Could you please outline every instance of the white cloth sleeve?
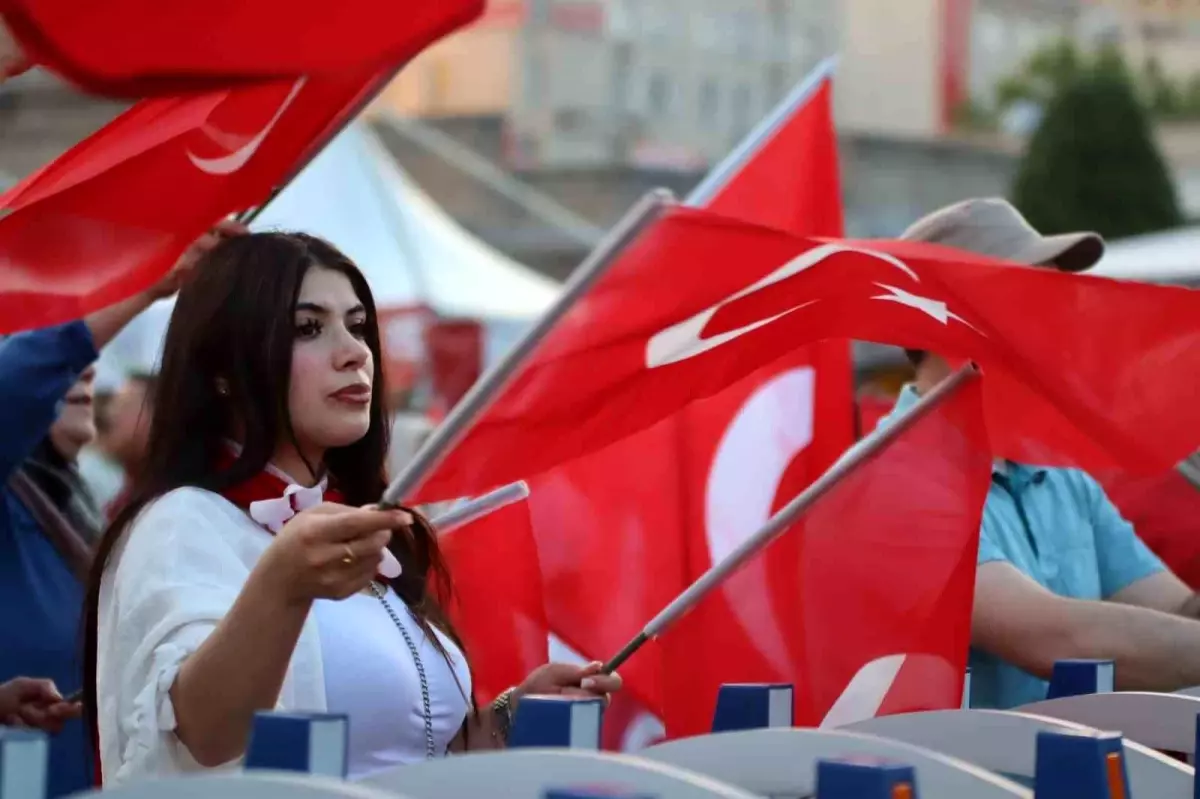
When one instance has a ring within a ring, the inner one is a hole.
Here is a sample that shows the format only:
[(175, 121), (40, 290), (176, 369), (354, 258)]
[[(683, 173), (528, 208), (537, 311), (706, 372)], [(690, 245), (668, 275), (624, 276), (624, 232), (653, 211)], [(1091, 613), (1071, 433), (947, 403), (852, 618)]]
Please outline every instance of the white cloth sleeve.
[[(220, 528), (229, 515), (217, 496), (195, 489), (178, 489), (149, 506), (129, 528), (118, 562), (109, 564), (106, 578), (110, 590), (101, 595), (100, 656), (100, 691), (108, 689), (110, 696), (101, 696), (101, 718), (117, 718), (117, 730), (101, 730), (101, 740), (115, 732), (115, 747), (102, 746), (117, 758), (116, 771), (110, 774), (110, 763), (105, 761), (105, 781), (120, 781), (124, 775), (156, 771), (154, 761), (183, 753), (163, 751), (184, 748), (174, 734), (177, 722), (170, 691), (183, 661), (197, 650), (234, 603), (250, 572), (243, 553), (238, 553), (235, 541)], [(116, 702), (115, 714), (103, 713), (104, 702)]]

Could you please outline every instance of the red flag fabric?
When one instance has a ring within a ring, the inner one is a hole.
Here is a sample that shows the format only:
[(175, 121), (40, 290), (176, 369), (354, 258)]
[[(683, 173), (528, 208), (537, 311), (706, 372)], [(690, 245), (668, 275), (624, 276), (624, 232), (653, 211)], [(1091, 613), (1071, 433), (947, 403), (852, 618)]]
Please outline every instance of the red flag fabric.
[[(576, 652), (605, 660), (627, 642), (698, 575), (694, 564), (718, 561), (840, 456), (851, 437), (850, 379), (839, 370), (841, 352), (835, 348), (801, 348), (798, 352), (632, 437), (530, 479), (530, 502), (542, 565), (550, 628)], [(766, 594), (766, 573), (778, 573), (778, 549), (751, 570), (735, 577), (725, 589), (743, 596), (752, 611), (728, 621), (746, 627), (741, 636), (762, 640), (786, 632), (767, 620), (773, 604), (787, 602), (787, 595)], [(645, 723), (645, 712), (663, 718), (663, 664), (653, 641), (620, 669), (629, 697), (637, 706), (626, 709), (629, 722)], [(608, 744), (627, 739), (612, 728)], [(722, 654), (712, 653), (718, 661), (734, 655), (733, 645)]]
[[(679, 208), (666, 212), (620, 258), (536, 349), (532, 358), (421, 489), (423, 498), (469, 495), (570, 460), (644, 429), (699, 397), (710, 396), (800, 345), (828, 338), (859, 339), (922, 349), (977, 361), (986, 371), (989, 428), (997, 455), (1025, 462), (1099, 469), (1119, 463), (1131, 470), (1163, 471), (1200, 445), (1200, 408), (1185, 377), (1200, 369), (1200, 295), (1193, 291), (1024, 268), (928, 244), (801, 239), (699, 211)], [(722, 268), (733, 259), (738, 270)]]
[[(718, 560), (750, 534), (777, 508), (824, 471), (852, 441), (850, 377), (839, 370), (843, 352), (835, 348), (801, 348), (798, 352), (639, 433), (596, 452), (529, 478), (531, 507), (546, 591), (547, 615), (551, 629), (575, 651), (593, 659), (605, 659), (615, 653), (697, 576), (691, 564), (696, 558)], [(644, 709), (661, 717), (663, 671), (654, 646), (648, 646), (621, 668), (627, 691)], [(729, 589), (761, 597), (763, 585), (750, 578), (736, 578)], [(766, 636), (760, 619), (751, 614), (739, 620)]]
[(144, 101), (0, 197), (0, 329), (0, 333), (52, 324), (80, 317), (149, 286), (167, 270), (190, 243), (222, 217), (261, 202), (380, 80), (375, 73), (258, 84), (235, 90)]
[(840, 236), (844, 233), (837, 142), (833, 120), (832, 81), (826, 76), (817, 85), (812, 95), (799, 105), (785, 123), (705, 206), (707, 210), (799, 235)]
[(543, 600), (537, 548), (533, 539), (528, 506), (522, 502), (512, 504), (440, 537), (439, 542), (455, 585), (454, 597), (449, 608), (452, 620), (464, 641), (471, 667), (476, 701), (483, 706), (509, 687), (520, 684), (536, 668), (548, 661), (548, 629)]
[(1122, 471), (1102, 472), (1094, 475), (1104, 488), (1107, 495), (1151, 550), (1160, 557), (1168, 568), (1194, 590), (1200, 590), (1200, 537), (1197, 533), (1197, 521), (1200, 517), (1200, 491), (1174, 469), (1153, 475), (1139, 476)]
[[(852, 389), (848, 375), (823, 370), (819, 360), (794, 355), (716, 395), (689, 405), (681, 415), (686, 434), (678, 458), (690, 496), (685, 526), (679, 532), (685, 539), (684, 585), (690, 584), (711, 566), (723, 560), (767, 522), (782, 507), (831, 466), (852, 442)], [(718, 590), (728, 598), (725, 615), (710, 633), (723, 642), (720, 650), (712, 650), (709, 669), (735, 668), (744, 657), (762, 657), (786, 671), (788, 639), (798, 635), (800, 616), (795, 593), (791, 589), (800, 555), (790, 539), (781, 542), (730, 577)], [(678, 707), (667, 707), (666, 725), (673, 730), (677, 726), (672, 714)]]
[(485, 6), (485, 0), (392, 1), (376, 0), (345, 0), (308, 7), (274, 0), (220, 0), (160, 2), (153, 0), (109, 0), (103, 3), (80, 3), (75, 0), (0, 0), (0, 15), (30, 62), (42, 65), (85, 90), (106, 95), (134, 98), (216, 90), (247, 83), (351, 72), (392, 70), (436, 39), (478, 18)]
[[(576, 651), (604, 660), (636, 634), (647, 620), (686, 587), (689, 529), (705, 531), (711, 504), (738, 500), (719, 490), (711, 490), (707, 469), (720, 440), (722, 476), (732, 457), (741, 458), (749, 436), (766, 449), (773, 473), (764, 477), (790, 496), (827, 467), (853, 440), (849, 343), (826, 341), (799, 348), (708, 401), (713, 407), (700, 425), (683, 411), (617, 444), (551, 470), (530, 482), (536, 527), (543, 552), (554, 552), (555, 573), (548, 575), (547, 606), (552, 629)], [(792, 231), (836, 235), (842, 230), (836, 139), (831, 122), (829, 81), (827, 75), (707, 203), (729, 215), (764, 221)], [(624, 722), (614, 714), (607, 724), (607, 744), (646, 738), (625, 728), (643, 729), (653, 715), (661, 715), (661, 665), (652, 645), (622, 668), (629, 705)], [(728, 536), (748, 531), (721, 526), (722, 545), (736, 545)], [(743, 476), (760, 472), (756, 462), (737, 465)], [(743, 401), (752, 394), (760, 400), (744, 414)], [(604, 528), (578, 523), (580, 519), (604, 519)], [(531, 449), (543, 446), (533, 434), (527, 442)], [(688, 469), (694, 456), (704, 458), (698, 468)], [(794, 178), (804, 166), (806, 180)], [(732, 260), (720, 268), (736, 269)]]
[[(956, 707), (960, 704), (970, 636), (970, 620), (980, 520), (990, 480), (991, 461), (982, 413), (980, 380), (965, 383), (906, 427), (893, 440), (817, 501), (796, 524), (664, 634), (659, 643), (664, 661), (664, 698), (668, 737), (700, 734), (710, 729), (717, 690), (728, 682), (789, 682), (795, 685), (795, 723), (799, 726), (833, 725), (889, 713)], [(694, 577), (710, 566), (702, 547), (692, 547), (690, 565)], [(739, 584), (747, 575), (755, 579), (755, 591)]]
[[(674, 460), (681, 429), (672, 418), (626, 440), (528, 479), (532, 520), (537, 541), (550, 628), (565, 644), (588, 659), (605, 660), (626, 644), (646, 622), (680, 592), (685, 585), (683, 540), (679, 533), (684, 523), (679, 469)], [(652, 712), (661, 712), (661, 670), (650, 650), (621, 667), (626, 690)]]

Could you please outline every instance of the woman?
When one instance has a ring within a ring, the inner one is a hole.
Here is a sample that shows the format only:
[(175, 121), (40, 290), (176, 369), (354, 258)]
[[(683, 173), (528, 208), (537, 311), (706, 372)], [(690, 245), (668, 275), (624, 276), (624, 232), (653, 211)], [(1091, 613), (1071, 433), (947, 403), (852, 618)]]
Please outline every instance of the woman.
[[(486, 709), (471, 709), (471, 676), (463, 649), (436, 598), (449, 596), (449, 580), (433, 530), (415, 513), (371, 507), (384, 490), (387, 440), (379, 335), (371, 293), (359, 270), (331, 245), (306, 235), (273, 233), (241, 236), (215, 247), (179, 296), (165, 342), (145, 465), (99, 548), (87, 597), (86, 705), (95, 720), (104, 784), (233, 763), (243, 754), (255, 711), (273, 708), (350, 714), (350, 777), (467, 748), (502, 746), (512, 708), (524, 693), (606, 693), (619, 688), (619, 678), (598, 673), (598, 663), (585, 668), (556, 664), (544, 665)], [(398, 578), (381, 578), (386, 550), (399, 562)]]

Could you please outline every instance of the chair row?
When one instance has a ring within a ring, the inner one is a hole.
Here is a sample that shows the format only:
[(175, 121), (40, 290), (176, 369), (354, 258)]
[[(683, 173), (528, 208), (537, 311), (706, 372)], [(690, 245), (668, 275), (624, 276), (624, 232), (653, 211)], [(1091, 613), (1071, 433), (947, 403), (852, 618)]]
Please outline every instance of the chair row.
[[(1060, 665), (1070, 680), (1056, 680), (1048, 700), (1015, 711), (959, 710), (913, 713), (863, 720), (833, 729), (792, 728), (790, 685), (725, 686), (717, 702), (712, 734), (658, 744), (633, 756), (598, 753), (602, 706), (595, 700), (529, 697), (520, 704), (509, 751), (471, 754), (401, 767), (354, 784), (344, 782), (348, 721), (345, 717), (263, 714), (256, 722), (244, 773), (138, 783), (105, 791), (113, 799), (162, 797), (240, 799), (275, 796), (440, 799), (486, 795), (533, 799), (588, 795), (579, 786), (605, 786), (604, 796), (679, 798), (688, 797), (817, 796), (826, 799), (938, 799), (951, 796), (966, 799), (1191, 799), (1199, 797), (1193, 767), (1158, 750), (1195, 755), (1200, 698), (1185, 692), (1169, 694), (1112, 691), (1111, 664), (1074, 661)], [(47, 741), (38, 733), (5, 730), (0, 733), (0, 799), (43, 799)]]
[[(104, 791), (107, 799), (463, 799), (493, 796), (520, 799), (579, 799), (604, 796), (610, 799), (751, 799), (787, 796), (835, 799), (1126, 799), (1133, 796), (1119, 734), (1046, 731), (1035, 740), (1037, 766), (1032, 789), (966, 762), (925, 749), (864, 734), (780, 728), (715, 734), (653, 747), (636, 756), (567, 748), (521, 748), (499, 752), (477, 753), (397, 767), (358, 783), (347, 783), (327, 774), (290, 774), (249, 763), (244, 773), (143, 781)], [(266, 726), (293, 726), (287, 737), (296, 742), (298, 730), (308, 729), (308, 740), (300, 747), (309, 766), (337, 767), (339, 743), (329, 733), (332, 719), (293, 717), (272, 718), (254, 731), (261, 742)], [(315, 742), (331, 745), (322, 753)], [(571, 705), (593, 700), (567, 700)]]

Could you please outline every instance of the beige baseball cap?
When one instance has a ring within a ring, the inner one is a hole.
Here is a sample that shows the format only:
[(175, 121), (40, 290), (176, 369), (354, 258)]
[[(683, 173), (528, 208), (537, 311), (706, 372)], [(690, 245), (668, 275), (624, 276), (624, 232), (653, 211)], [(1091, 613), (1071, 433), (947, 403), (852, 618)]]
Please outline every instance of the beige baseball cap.
[(906, 240), (928, 242), (1028, 265), (1051, 265), (1066, 272), (1079, 272), (1089, 268), (1099, 261), (1104, 252), (1104, 241), (1097, 233), (1083, 232), (1044, 236), (1034, 229), (1015, 207), (1002, 198), (982, 198), (963, 201), (932, 212), (911, 225), (899, 238)]

